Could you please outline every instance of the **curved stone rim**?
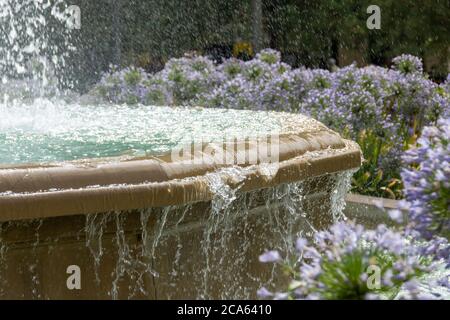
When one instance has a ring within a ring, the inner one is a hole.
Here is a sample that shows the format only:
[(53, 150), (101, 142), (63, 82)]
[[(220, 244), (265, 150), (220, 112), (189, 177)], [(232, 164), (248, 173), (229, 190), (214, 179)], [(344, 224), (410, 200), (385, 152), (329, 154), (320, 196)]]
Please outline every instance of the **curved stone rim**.
[[(125, 158), (93, 159), (52, 164), (17, 165), (0, 167), (0, 221), (19, 220), (126, 210), (184, 204), (211, 200), (213, 196), (208, 186), (207, 174), (238, 164), (195, 163), (182, 161), (171, 161), (170, 154), (156, 157), (144, 158)], [(267, 174), (268, 164), (262, 159), (258, 159), (258, 163), (238, 163), (244, 170), (245, 179), (240, 185), (240, 189), (244, 192), (302, 180), (316, 176), (358, 168), (361, 163), (361, 151), (356, 143), (343, 139), (336, 133), (326, 128), (323, 124), (311, 119), (314, 130), (294, 132), (291, 118), (289, 129), (277, 136), (279, 159), (276, 172)], [(245, 140), (232, 142), (233, 147), (241, 144), (246, 152), (253, 153), (257, 152), (257, 146)], [(225, 148), (226, 143), (213, 143), (216, 148)], [(193, 154), (194, 158), (204, 156), (203, 150)], [(232, 187), (235, 182), (229, 177), (223, 177)]]

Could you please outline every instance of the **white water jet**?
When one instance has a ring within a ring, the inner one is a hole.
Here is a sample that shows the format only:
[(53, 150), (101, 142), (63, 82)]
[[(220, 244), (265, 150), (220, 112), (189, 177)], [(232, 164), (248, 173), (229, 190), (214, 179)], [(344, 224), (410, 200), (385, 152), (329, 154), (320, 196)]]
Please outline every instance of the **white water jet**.
[(48, 0), (0, 0), (0, 72), (2, 76), (0, 84), (0, 92), (5, 100), (22, 99), (32, 99), (38, 96), (49, 96), (57, 93), (57, 86), (71, 87), (63, 77), (67, 65), (66, 61), (72, 52), (76, 49), (73, 44), (73, 30), (69, 27), (68, 22), (71, 17), (67, 9), (70, 4), (65, 0), (52, 1)]

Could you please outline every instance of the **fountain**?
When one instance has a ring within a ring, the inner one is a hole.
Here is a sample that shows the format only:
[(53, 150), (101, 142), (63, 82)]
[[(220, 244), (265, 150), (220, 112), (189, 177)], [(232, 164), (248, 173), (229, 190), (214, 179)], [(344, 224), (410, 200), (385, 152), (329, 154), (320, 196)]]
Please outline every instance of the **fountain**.
[[(266, 248), (293, 249), (292, 240), (300, 233), (310, 233), (331, 223), (341, 211), (351, 172), (360, 165), (360, 151), (356, 144), (342, 139), (317, 121), (302, 116), (283, 113), (189, 108), (64, 105), (36, 99), (33, 105), (1, 105), (1, 127), (0, 210), (2, 253), (1, 287), (4, 297), (33, 298), (127, 298), (131, 297), (162, 298), (212, 298), (253, 297), (258, 286), (272, 273), (260, 266), (257, 257)], [(68, 290), (66, 269), (72, 265), (80, 266), (82, 283), (80, 290)], [(231, 150), (236, 151), (228, 159), (216, 156)], [(271, 148), (264, 150), (261, 146), (268, 141)]]
[[(3, 43), (0, 62), (4, 75), (1, 91), (4, 95), (0, 107), (0, 298), (41, 299), (96, 299), (253, 298), (260, 286), (274, 277), (274, 268), (258, 262), (258, 256), (268, 248), (292, 253), (294, 239), (300, 235), (309, 236), (316, 230), (326, 227), (341, 215), (352, 171), (359, 167), (361, 160), (360, 148), (313, 119), (286, 113), (144, 106), (90, 105), (49, 97), (47, 88), (55, 88), (55, 83), (49, 80), (49, 72), (61, 70), (64, 59), (54, 59), (55, 53), (35, 31), (45, 25), (38, 2), (26, 1), (19, 3), (31, 13), (22, 21), (8, 11), (21, 9), (10, 0), (2, 3)], [(37, 90), (28, 95), (11, 95), (30, 80), (40, 82)], [(16, 45), (26, 32), (23, 27), (32, 26), (26, 45)], [(41, 73), (36, 73), (32, 61), (39, 61)], [(74, 271), (80, 278), (72, 284)]]

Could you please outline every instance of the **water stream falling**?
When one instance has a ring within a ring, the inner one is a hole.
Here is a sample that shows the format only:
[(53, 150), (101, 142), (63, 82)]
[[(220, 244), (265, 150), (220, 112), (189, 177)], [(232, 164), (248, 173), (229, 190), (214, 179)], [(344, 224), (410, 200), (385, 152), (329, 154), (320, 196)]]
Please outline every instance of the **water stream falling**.
[[(211, 203), (201, 203), (179, 206), (143, 209), (131, 212), (113, 212), (88, 215), (73, 226), (79, 230), (66, 233), (53, 230), (55, 222), (50, 219), (19, 222), (6, 222), (0, 225), (1, 288), (6, 290), (14, 279), (2, 277), (7, 267), (17, 267), (14, 253), (29, 242), (33, 249), (27, 261), (34, 262), (27, 265), (20, 265), (21, 273), (33, 283), (31, 298), (49, 298), (41, 293), (42, 289), (40, 275), (37, 271), (48, 266), (48, 255), (66, 242), (84, 243), (92, 267), (92, 281), (89, 285), (106, 290), (106, 298), (171, 298), (192, 297), (205, 299), (214, 297), (226, 299), (254, 297), (256, 288), (271, 280), (278, 281), (273, 276), (273, 270), (265, 270), (257, 260), (260, 253), (267, 249), (278, 249), (289, 254), (294, 248), (296, 236), (311, 236), (322, 221), (330, 221), (341, 214), (342, 200), (348, 188), (351, 173), (328, 174), (318, 178), (245, 193), (236, 188), (231, 188), (225, 182), (231, 178), (240, 182), (246, 169), (237, 167), (209, 174), (205, 177), (215, 195)], [(5, 240), (3, 236), (10, 237), (17, 229), (30, 229), (35, 231), (22, 244)], [(324, 197), (317, 189), (331, 187), (332, 193)], [(0, 289), (0, 297), (6, 293)], [(73, 259), (82, 259), (77, 254)]]
[(65, 0), (0, 0), (0, 93), (2, 101), (25, 100), (32, 100), (37, 97), (45, 97), (55, 96), (62, 87), (69, 88), (73, 86), (68, 77), (66, 77), (68, 66), (67, 62), (76, 48), (74, 44), (75, 35), (70, 25), (71, 13), (68, 9), (71, 4)]
[[(97, 241), (95, 245), (96, 269), (100, 264), (102, 248), (98, 247), (99, 239), (106, 228), (105, 219), (111, 219), (115, 224), (115, 238), (118, 260), (114, 272), (114, 279), (110, 292), (111, 298), (118, 298), (120, 294), (120, 281), (125, 275), (133, 280), (128, 290), (128, 298), (133, 297), (140, 293), (146, 296), (150, 294), (145, 283), (150, 278), (161, 282), (161, 287), (157, 286), (156, 291), (163, 292), (164, 297), (182, 297), (185, 292), (177, 292), (178, 281), (191, 281), (192, 291), (189, 296), (204, 299), (215, 297), (226, 299), (235, 298), (249, 298), (255, 295), (254, 289), (265, 281), (272, 280), (271, 275), (262, 277), (247, 265), (258, 261), (249, 261), (249, 256), (257, 257), (264, 249), (275, 248), (287, 253), (292, 252), (296, 238), (301, 235), (311, 237), (315, 230), (314, 224), (319, 225), (317, 220), (329, 221), (342, 214), (342, 200), (348, 189), (351, 172), (323, 176), (313, 181), (309, 180), (246, 193), (239, 192), (239, 187), (232, 189), (224, 182), (231, 178), (237, 181), (243, 181), (243, 168), (232, 168), (207, 175), (211, 190), (215, 195), (211, 203), (203, 206), (201, 210), (193, 210), (193, 205), (139, 210), (140, 243), (133, 249), (133, 243), (126, 240), (126, 221), (133, 213), (118, 213), (104, 214), (102, 220), (96, 215), (87, 219), (86, 230)], [(330, 201), (324, 201), (323, 197), (313, 200), (319, 194), (307, 193), (311, 183), (326, 185), (333, 190)], [(180, 265), (180, 258), (186, 263), (186, 253), (195, 255), (192, 274), (187, 274), (186, 265)], [(306, 217), (311, 207), (323, 216), (312, 221)], [(189, 237), (198, 239), (196, 251), (190, 251)], [(263, 243), (255, 243), (255, 236), (257, 232), (262, 234), (257, 239)], [(161, 266), (158, 260), (165, 260), (169, 265)], [(164, 287), (172, 288), (173, 292), (167, 292)], [(88, 238), (87, 244), (90, 245), (94, 242)], [(166, 250), (170, 251), (161, 256), (161, 252)]]

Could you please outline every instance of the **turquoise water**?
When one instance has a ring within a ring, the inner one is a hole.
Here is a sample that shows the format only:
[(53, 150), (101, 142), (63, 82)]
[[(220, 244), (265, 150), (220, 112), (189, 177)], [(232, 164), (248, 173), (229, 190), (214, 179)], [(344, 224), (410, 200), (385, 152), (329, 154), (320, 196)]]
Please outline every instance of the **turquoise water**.
[(280, 119), (265, 112), (174, 107), (102, 105), (87, 105), (57, 103), (46, 100), (36, 100), (33, 105), (13, 104), (0, 104), (0, 164), (9, 164), (64, 161), (89, 158), (121, 156), (140, 156), (160, 154), (168, 152), (175, 146), (196, 141), (219, 141), (224, 138), (245, 137), (279, 131), (281, 127)]

